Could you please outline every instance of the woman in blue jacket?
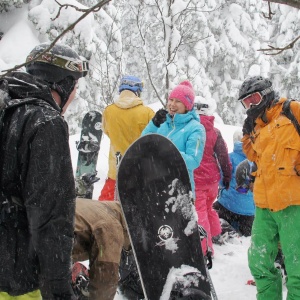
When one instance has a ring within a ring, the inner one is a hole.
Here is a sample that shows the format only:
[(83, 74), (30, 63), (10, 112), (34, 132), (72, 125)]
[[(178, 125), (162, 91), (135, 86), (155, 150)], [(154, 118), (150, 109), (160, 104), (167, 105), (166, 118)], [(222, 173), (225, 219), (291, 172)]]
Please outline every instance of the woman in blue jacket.
[(223, 189), (217, 201), (213, 205), (214, 209), (218, 212), (219, 217), (225, 220), (233, 227), (243, 235), (246, 236), (250, 236), (255, 212), (255, 206), (253, 198), (253, 194), (250, 190), (246, 193), (241, 193), (236, 190), (236, 180), (235, 176), (236, 168), (240, 162), (244, 161), (246, 157), (242, 149), (242, 141), (241, 143), (242, 133), (240, 129), (234, 133), (233, 139), (234, 141), (234, 147), (233, 151), (229, 155), (232, 165), (232, 175), (230, 183), (230, 186), (228, 190)]
[(168, 111), (162, 109), (157, 111), (153, 119), (149, 123), (143, 131), (142, 135), (150, 133), (155, 133), (160, 134), (170, 139), (177, 147), (184, 159), (187, 166), (193, 191), (194, 193), (194, 185), (193, 170), (198, 167), (201, 161), (203, 154), (206, 137), (205, 128), (199, 123), (199, 117), (193, 109), (195, 94), (192, 86), (189, 81), (183, 81), (172, 90), (168, 98), (167, 107)]

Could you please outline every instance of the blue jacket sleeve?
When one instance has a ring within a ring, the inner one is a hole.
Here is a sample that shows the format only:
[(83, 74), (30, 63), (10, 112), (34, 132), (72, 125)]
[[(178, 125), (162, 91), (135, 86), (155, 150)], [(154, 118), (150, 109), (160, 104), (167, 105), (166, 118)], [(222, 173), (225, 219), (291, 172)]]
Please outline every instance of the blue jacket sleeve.
[(160, 127), (156, 127), (153, 122), (152, 119), (144, 129), (141, 134), (141, 136), (143, 136), (150, 133), (157, 133), (157, 131), (159, 128)]

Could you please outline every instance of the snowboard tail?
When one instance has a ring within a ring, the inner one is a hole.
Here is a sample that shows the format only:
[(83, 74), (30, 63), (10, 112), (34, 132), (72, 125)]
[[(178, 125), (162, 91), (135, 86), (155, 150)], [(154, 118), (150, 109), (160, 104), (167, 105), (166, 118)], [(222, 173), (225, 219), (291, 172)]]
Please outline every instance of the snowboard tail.
[[(194, 206), (189, 175), (184, 160), (174, 144), (169, 139), (157, 134), (149, 134), (140, 138), (129, 147), (121, 161), (118, 173), (118, 187), (119, 197), (128, 228), (145, 298), (151, 300), (161, 299), (162, 300), (170, 298), (175, 289), (187, 292), (189, 288), (197, 290), (198, 295), (196, 299), (210, 299), (211, 290), (200, 242), (197, 223), (197, 214)], [(187, 273), (193, 273), (193, 276), (186, 276)]]

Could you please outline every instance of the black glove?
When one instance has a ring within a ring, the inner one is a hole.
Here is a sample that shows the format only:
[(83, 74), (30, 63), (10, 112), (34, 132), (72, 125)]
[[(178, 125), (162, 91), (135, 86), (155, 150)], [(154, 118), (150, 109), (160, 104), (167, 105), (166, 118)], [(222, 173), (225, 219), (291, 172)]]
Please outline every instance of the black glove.
[(166, 121), (167, 110), (163, 109), (159, 109), (156, 113), (154, 117), (152, 119), (153, 122), (156, 127), (160, 127), (160, 125)]
[(228, 190), (230, 186), (230, 182), (223, 180), (223, 185), (226, 190)]
[(248, 116), (247, 117), (244, 122), (242, 130), (244, 136), (245, 134), (249, 135), (252, 131), (254, 127), (254, 122), (252, 117)]

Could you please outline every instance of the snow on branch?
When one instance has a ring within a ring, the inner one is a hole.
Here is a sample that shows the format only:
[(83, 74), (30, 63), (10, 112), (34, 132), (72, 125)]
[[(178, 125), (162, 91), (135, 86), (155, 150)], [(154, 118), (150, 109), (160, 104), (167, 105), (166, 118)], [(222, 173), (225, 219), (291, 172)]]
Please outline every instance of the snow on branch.
[[(259, 49), (256, 51), (260, 51), (267, 55), (277, 55), (289, 49), (292, 49), (297, 41), (300, 39), (300, 36), (299, 36), (295, 39), (289, 44), (283, 47), (275, 47), (271, 45), (268, 45), (269, 48), (261, 49)], [(276, 14), (271, 11), (271, 2), (273, 3), (284, 4), (295, 8), (299, 8), (300, 10), (300, 0), (265, 0), (263, 1), (268, 1), (269, 12), (267, 16), (264, 12), (263, 15), (264, 17), (271, 20), (273, 15)]]
[[(34, 61), (35, 61), (54, 47), (54, 46), (58, 41), (61, 38), (68, 32), (73, 29), (76, 25), (88, 15), (93, 12), (98, 12), (103, 6), (111, 1), (112, 0), (103, 0), (99, 2), (90, 8), (86, 9), (81, 9), (73, 5), (65, 4), (67, 5), (61, 5), (58, 1), (54, 0), (60, 7), (57, 15), (54, 19), (58, 18), (59, 15), (62, 8), (68, 9), (66, 8), (71, 7), (72, 7), (79, 11), (84, 12), (81, 17), (79, 17), (76, 21), (71, 24), (53, 40), (49, 47), (44, 50), (40, 54), (30, 61), (30, 62)], [(24, 66), (26, 66), (29, 62), (26, 62), (24, 63), (16, 66), (10, 69), (4, 70), (3, 69), (4, 74), (0, 75), (0, 79), (5, 76), (12, 72), (17, 70)]]

